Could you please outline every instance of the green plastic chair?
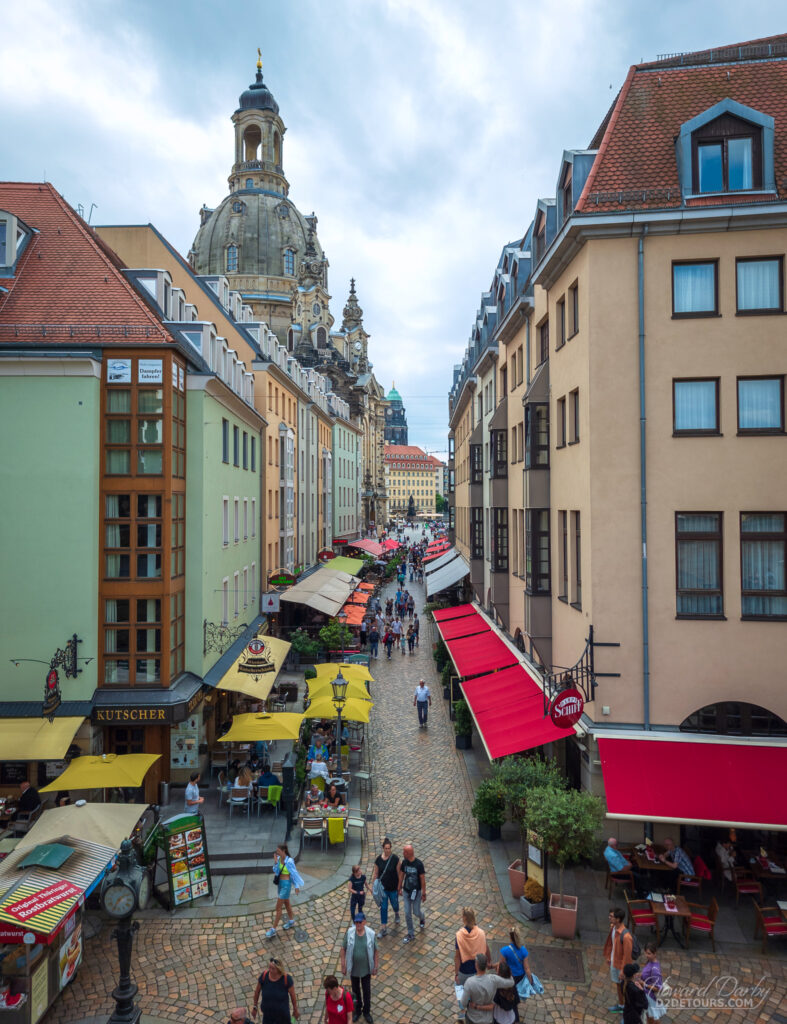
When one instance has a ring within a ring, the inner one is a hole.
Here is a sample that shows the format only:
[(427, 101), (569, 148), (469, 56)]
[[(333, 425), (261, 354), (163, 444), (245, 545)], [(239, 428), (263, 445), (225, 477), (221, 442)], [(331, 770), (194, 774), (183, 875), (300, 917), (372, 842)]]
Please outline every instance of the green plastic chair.
[(283, 788), (281, 785), (272, 785), (268, 787), (267, 798), (259, 803), (261, 807), (263, 804), (270, 805), (274, 808), (275, 814), (278, 815), (278, 810)]

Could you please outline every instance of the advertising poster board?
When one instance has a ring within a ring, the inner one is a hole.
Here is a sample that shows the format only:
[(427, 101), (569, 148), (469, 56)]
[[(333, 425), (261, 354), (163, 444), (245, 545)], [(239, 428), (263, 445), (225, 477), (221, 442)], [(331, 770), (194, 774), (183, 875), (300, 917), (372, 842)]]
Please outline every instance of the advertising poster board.
[(199, 769), (198, 750), (199, 746), (199, 721), (196, 715), (191, 715), (186, 720), (171, 728), (170, 733), (171, 746), (170, 759), (172, 769), (182, 769), (192, 771)]
[(212, 888), (204, 823), (201, 815), (183, 814), (162, 823), (164, 849), (170, 895), (170, 909), (189, 903), (201, 897), (212, 895)]

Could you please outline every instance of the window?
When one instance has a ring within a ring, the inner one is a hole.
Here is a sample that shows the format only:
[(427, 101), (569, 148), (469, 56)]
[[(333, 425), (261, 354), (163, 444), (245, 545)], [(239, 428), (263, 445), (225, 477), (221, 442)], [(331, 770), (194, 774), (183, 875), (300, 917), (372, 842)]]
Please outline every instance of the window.
[(787, 723), (778, 716), (759, 706), (743, 702), (724, 702), (718, 704), (706, 706), (684, 719), (680, 726), (680, 732), (699, 732), (720, 735), (730, 734), (741, 736), (787, 736)]
[(567, 436), (566, 402), (566, 398), (562, 397), (557, 400), (557, 448), (562, 448), (566, 446)]
[(766, 378), (737, 378), (738, 433), (784, 433), (784, 376)]
[(233, 588), (234, 594), (233, 603), (234, 617), (237, 618), (240, 610), (240, 576), (239, 571), (235, 571), (233, 577)]
[(546, 319), (538, 328), (539, 338), (539, 364), (543, 363), (549, 359), (549, 323)]
[(229, 500), (226, 496), (222, 502), (222, 542), (225, 547), (229, 545)]
[(241, 213), (244, 208), (244, 204), (240, 201), (235, 201), (232, 205), (233, 212), (237, 213)]
[(470, 484), (479, 484), (483, 482), (483, 454), (482, 445), (476, 444), (470, 444)]
[(566, 170), (563, 184), (561, 189), (562, 205), (562, 214), (563, 224), (569, 218), (573, 210), (572, 191), (572, 168), (570, 165)]
[(693, 133), (694, 161), (694, 189), (700, 193), (749, 190), (761, 187), (762, 179), (761, 128), (729, 114), (723, 114)]
[(565, 298), (561, 298), (556, 304), (557, 335), (556, 338), (556, 348), (562, 347), (566, 341), (566, 307)]
[(184, 670), (184, 643), (185, 639), (184, 622), (184, 595), (183, 591), (170, 595), (170, 678), (172, 679)]
[(171, 524), (170, 577), (174, 578), (184, 575), (185, 571), (185, 493), (173, 493), (171, 505), (172, 512)]
[(234, 522), (234, 542), (237, 544), (240, 540), (240, 507), (239, 498), (235, 496), (233, 505), (234, 509), (233, 524)]
[(550, 594), (549, 509), (526, 509), (526, 560), (525, 571), (526, 593), (533, 595), (546, 595)]
[(574, 573), (571, 606), (581, 611), (582, 604), (581, 587), (581, 536), (580, 521), (581, 515), (579, 511), (575, 511), (571, 513), (572, 523)]
[(569, 338), (573, 337), (579, 330), (579, 313), (578, 290), (578, 283), (576, 282), (570, 286), (569, 291), (570, 325)]
[(226, 251), (226, 272), (230, 273), (238, 271), (238, 249), (236, 245), (232, 244), (227, 246)]
[(781, 313), (783, 309), (783, 257), (756, 259), (736, 259), (736, 283), (737, 313), (742, 314)]
[(569, 406), (568, 410), (569, 418), (569, 444), (574, 444), (579, 442), (579, 390), (576, 389), (569, 393)]
[(131, 390), (113, 388), (106, 391), (106, 431), (105, 470), (107, 474), (130, 475), (131, 461)]
[(242, 457), (243, 469), (248, 470), (248, 433), (244, 430), (242, 440)]
[(251, 535), (253, 538), (256, 537), (256, 498), (251, 498)]
[(535, 237), (535, 264), (539, 261), (544, 254), (546, 249), (546, 216), (542, 211), (536, 220)]
[(248, 568), (244, 566), (243, 571), (243, 607), (246, 608), (249, 602), (249, 591)]
[(528, 403), (525, 407), (525, 460), (527, 469), (538, 468), (547, 468), (549, 464), (549, 428), (548, 405), (544, 403)]
[(722, 513), (676, 513), (677, 611), (678, 618), (723, 618), (722, 557)]
[(719, 378), (711, 379), (699, 379), (673, 380), (673, 434), (697, 435), (719, 434)]
[[(171, 432), (172, 436), (171, 469), (172, 476), (176, 478), (185, 479), (186, 468), (185, 461), (186, 430), (185, 396), (181, 390), (172, 390), (172, 413)], [(173, 373), (175, 365), (173, 363)]]
[(228, 623), (229, 611), (229, 581), (227, 577), (225, 577), (222, 582), (222, 623), (225, 627)]
[(743, 618), (765, 619), (787, 619), (787, 583), (785, 577), (785, 559), (787, 555), (787, 515), (783, 513), (741, 513), (741, 613)]
[(239, 467), (240, 463), (240, 431), (238, 426), (233, 426), (233, 463), (235, 467)]
[(248, 499), (244, 497), (243, 502), (243, 537), (244, 541), (248, 539)]
[(718, 260), (700, 262), (672, 262), (672, 283), (673, 317), (680, 317), (718, 315)]
[(227, 419), (223, 418), (222, 421), (222, 462), (229, 464), (229, 423)]
[(293, 276), (295, 273), (295, 251), (289, 248), (284, 250), (283, 257), (284, 274), (288, 276)]
[(245, 188), (250, 189), (254, 187), (254, 183), (252, 178), (247, 178), (245, 181)]
[(252, 472), (256, 472), (256, 439), (253, 435), (250, 440), (251, 449), (250, 456), (250, 468)]
[(496, 572), (508, 572), (508, 508), (493, 508), (493, 513), (491, 543), (491, 571)]
[(558, 512), (560, 537), (560, 545), (559, 572), (560, 586), (558, 595), (558, 599), (568, 603), (568, 515), (567, 511), (562, 510)]
[(507, 478), (507, 429), (491, 430), (490, 443), (491, 467), (491, 476), (494, 478)]

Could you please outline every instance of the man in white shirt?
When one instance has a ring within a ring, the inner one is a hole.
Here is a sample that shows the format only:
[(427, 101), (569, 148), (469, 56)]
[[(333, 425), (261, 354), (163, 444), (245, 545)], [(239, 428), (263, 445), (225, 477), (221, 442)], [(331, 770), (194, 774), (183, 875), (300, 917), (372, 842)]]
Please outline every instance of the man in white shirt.
[(427, 728), (428, 709), (431, 705), (431, 696), (429, 688), (422, 678), (415, 690), (413, 704), (417, 708), (419, 724), (419, 728)]
[(325, 781), (327, 783), (330, 777), (328, 767), (323, 758), (322, 755), (317, 755), (312, 762), (310, 769), (310, 779), (314, 779), (320, 775)]
[(185, 798), (184, 811), (191, 813), (200, 813), (200, 806), (204, 801), (204, 797), (200, 796), (199, 790), (200, 772), (193, 772), (190, 776), (190, 780), (185, 789)]

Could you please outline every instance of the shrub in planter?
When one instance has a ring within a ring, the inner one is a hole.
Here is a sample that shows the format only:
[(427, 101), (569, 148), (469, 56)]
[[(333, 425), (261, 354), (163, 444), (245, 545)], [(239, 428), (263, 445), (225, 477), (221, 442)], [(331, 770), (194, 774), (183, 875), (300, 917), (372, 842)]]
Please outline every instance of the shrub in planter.
[(299, 629), (290, 633), (289, 639), (292, 651), (299, 656), (301, 661), (316, 661), (319, 653), (319, 642), (308, 635), (304, 630)]
[(524, 916), (530, 920), (536, 920), (541, 919), (544, 915), (544, 888), (534, 879), (527, 879), (524, 888), (524, 892), (520, 900), (520, 909)]
[(437, 665), (438, 671), (442, 671), (443, 667), (449, 660), (449, 653), (446, 645), (442, 638), (439, 638), (434, 646), (433, 653), (433, 657)]
[(309, 680), (317, 677), (316, 669), (312, 666), (307, 666), (304, 671), (304, 676), (305, 680)]
[(444, 691), (444, 696), (450, 696), (450, 691), (451, 677), (454, 672), (450, 663), (446, 663), (443, 667), (441, 674), (441, 680)]
[(338, 619), (332, 618), (327, 625), (321, 628), (319, 632), (320, 640), (325, 648), (331, 651), (340, 651), (352, 645), (353, 641), (353, 634), (350, 628), (341, 624)]
[(478, 833), (480, 837), (489, 840), (500, 838), (500, 830), (505, 820), (505, 799), (503, 791), (496, 779), (488, 778), (481, 782), (476, 791), (471, 813), (478, 820)]
[(434, 621), (434, 617), (433, 612), (436, 610), (450, 607), (450, 602), (446, 601), (427, 602), (423, 607), (422, 610), (424, 617), (431, 621)]
[(457, 749), (470, 749), (472, 745), (472, 719), (469, 708), (465, 700), (461, 699), (453, 703), (454, 713), (454, 721), (455, 741)]

